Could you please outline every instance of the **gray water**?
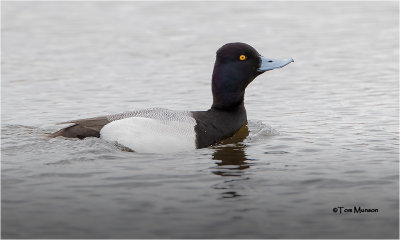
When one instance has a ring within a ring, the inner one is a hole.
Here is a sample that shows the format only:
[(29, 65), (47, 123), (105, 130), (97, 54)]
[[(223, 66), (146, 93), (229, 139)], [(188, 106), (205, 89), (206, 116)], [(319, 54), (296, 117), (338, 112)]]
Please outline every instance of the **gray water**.
[[(2, 238), (399, 238), (399, 148), (398, 144), (399, 88), (398, 2), (387, 2), (142, 2), (2, 2), (2, 139), (1, 144)], [(153, 107), (160, 107), (178, 110), (207, 110), (211, 104), (210, 80), (216, 50), (225, 43), (235, 41), (248, 42), (266, 57), (292, 57), (296, 61), (282, 69), (268, 72), (258, 77), (246, 91), (245, 104), (247, 108), (249, 135), (245, 138), (194, 151), (171, 154), (143, 154), (124, 151), (100, 139), (71, 140), (62, 138), (48, 139), (42, 136), (63, 127), (57, 122)], [(333, 207), (379, 209), (366, 213), (333, 212)]]

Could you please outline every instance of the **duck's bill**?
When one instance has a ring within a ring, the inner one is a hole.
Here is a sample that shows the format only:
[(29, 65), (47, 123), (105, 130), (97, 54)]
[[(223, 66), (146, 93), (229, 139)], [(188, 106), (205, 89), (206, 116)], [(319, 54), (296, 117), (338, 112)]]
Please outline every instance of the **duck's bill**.
[(272, 59), (266, 58), (261, 56), (261, 65), (258, 69), (259, 72), (263, 72), (271, 70), (278, 68), (281, 68), (285, 66), (294, 61), (292, 58), (284, 59)]

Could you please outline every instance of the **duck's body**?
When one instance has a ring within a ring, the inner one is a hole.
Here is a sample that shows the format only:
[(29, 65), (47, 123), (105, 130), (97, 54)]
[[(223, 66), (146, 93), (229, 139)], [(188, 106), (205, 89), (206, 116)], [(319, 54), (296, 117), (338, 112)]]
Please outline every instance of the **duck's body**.
[(138, 152), (168, 152), (207, 147), (233, 135), (248, 121), (244, 104), (245, 87), (260, 74), (271, 69), (283, 67), (293, 61), (292, 59), (280, 60), (273, 60), (264, 58), (251, 46), (241, 43), (233, 43), (225, 45), (218, 50), (212, 80), (213, 106), (207, 111), (175, 111), (158, 108), (148, 109), (92, 118), (65, 122), (75, 124), (50, 135), (54, 137), (61, 136), (72, 138), (100, 137), (108, 141), (112, 141)]
[(181, 111), (175, 111), (159, 108), (148, 109), (93, 118), (70, 121), (64, 123), (73, 123), (74, 125), (61, 130), (51, 135), (54, 137), (59, 136), (82, 139), (88, 137), (100, 137), (109, 141), (115, 141), (122, 145), (140, 152), (164, 152), (184, 150), (207, 147), (233, 135), (247, 122), (246, 111), (243, 103), (235, 109), (230, 111), (223, 111), (213, 108), (207, 111), (195, 111), (191, 112)]

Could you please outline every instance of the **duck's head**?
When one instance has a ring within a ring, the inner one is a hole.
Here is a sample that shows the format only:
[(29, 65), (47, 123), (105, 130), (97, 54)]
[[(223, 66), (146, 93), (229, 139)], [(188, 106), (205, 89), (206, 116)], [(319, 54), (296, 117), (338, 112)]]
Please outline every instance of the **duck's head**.
[(265, 72), (277, 68), (281, 68), (294, 61), (291, 59), (271, 59), (261, 56), (254, 48), (247, 44), (243, 43), (229, 43), (224, 45), (217, 51), (212, 80), (213, 104), (213, 108), (222, 109), (229, 109), (238, 105), (243, 102), (246, 87), (259, 75)]

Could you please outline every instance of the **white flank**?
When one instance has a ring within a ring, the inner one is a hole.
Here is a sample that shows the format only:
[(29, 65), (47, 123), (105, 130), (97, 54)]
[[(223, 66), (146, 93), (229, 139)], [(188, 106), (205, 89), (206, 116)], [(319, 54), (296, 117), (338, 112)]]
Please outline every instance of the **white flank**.
[(167, 153), (191, 150), (196, 148), (195, 142), (196, 138), (194, 129), (195, 125), (195, 120), (191, 121), (172, 121), (141, 117), (131, 117), (113, 121), (103, 127), (100, 133), (102, 139), (120, 144), (131, 149), (136, 152), (147, 153)]

